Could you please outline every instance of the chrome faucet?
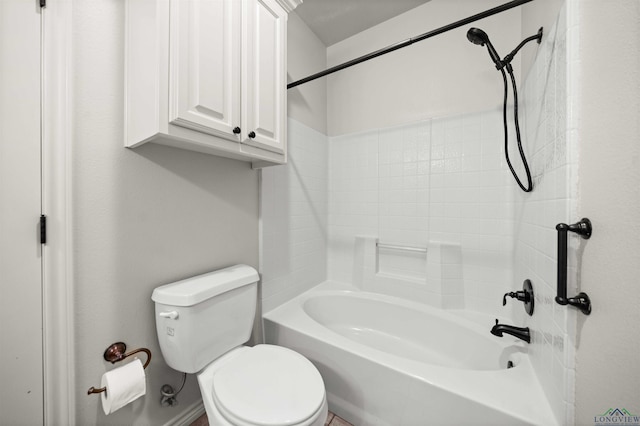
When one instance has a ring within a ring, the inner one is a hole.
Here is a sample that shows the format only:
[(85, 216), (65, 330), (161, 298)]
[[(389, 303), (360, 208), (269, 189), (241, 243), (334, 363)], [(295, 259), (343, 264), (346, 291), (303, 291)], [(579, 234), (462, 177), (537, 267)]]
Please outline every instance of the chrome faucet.
[(496, 318), (496, 323), (491, 330), (491, 334), (499, 337), (503, 337), (503, 332), (513, 336), (530, 343), (530, 331), (528, 327), (522, 328), (504, 324), (499, 324)]

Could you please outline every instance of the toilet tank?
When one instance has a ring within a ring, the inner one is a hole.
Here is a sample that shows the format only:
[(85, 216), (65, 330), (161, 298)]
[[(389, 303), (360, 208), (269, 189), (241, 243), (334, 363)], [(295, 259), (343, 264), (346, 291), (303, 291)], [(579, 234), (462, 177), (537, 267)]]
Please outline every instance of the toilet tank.
[(253, 326), (256, 309), (258, 274), (254, 268), (246, 265), (236, 265), (227, 268), (200, 275), (156, 288), (152, 294), (152, 299), (155, 303), (155, 314), (157, 334), (164, 359), (170, 367), (181, 372), (196, 373), (221, 355), (249, 340)]

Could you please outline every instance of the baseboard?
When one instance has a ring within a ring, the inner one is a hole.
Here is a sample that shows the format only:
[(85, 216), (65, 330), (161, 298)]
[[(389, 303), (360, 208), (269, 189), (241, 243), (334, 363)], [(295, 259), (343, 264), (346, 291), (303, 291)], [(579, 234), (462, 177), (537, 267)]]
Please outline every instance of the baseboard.
[(205, 413), (205, 408), (201, 399), (191, 404), (186, 410), (185, 410), (175, 417), (162, 426), (188, 426), (196, 420)]

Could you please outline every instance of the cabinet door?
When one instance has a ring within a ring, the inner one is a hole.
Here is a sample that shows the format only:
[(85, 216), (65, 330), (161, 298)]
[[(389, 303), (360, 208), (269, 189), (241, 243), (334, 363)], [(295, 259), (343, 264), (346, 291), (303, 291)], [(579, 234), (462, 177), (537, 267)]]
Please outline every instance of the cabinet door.
[(244, 17), (245, 38), (243, 40), (243, 112), (246, 119), (246, 133), (243, 133), (243, 143), (280, 153), (285, 152), (286, 136), (286, 25), (287, 15), (283, 8), (273, 0), (245, 0), (246, 11)]
[[(43, 360), (43, 250), (36, 231), (42, 209), (41, 150), (43, 146), (41, 139), (41, 115), (42, 109), (41, 92), (43, 81), (41, 54), (48, 45), (41, 40), (42, 25), (48, 24), (48, 15), (36, 8), (33, 2), (21, 0), (0, 0), (0, 119), (0, 320), (2, 324), (0, 352), (0, 425), (44, 425)], [(51, 220), (62, 220), (52, 210)], [(56, 13), (56, 6), (51, 6), (52, 12)], [(47, 368), (56, 368), (54, 362)]]
[(234, 134), (233, 129), (241, 125), (240, 110), (241, 2), (234, 0), (171, 0), (170, 48), (170, 81), (169, 120), (173, 124), (239, 141), (239, 135)]

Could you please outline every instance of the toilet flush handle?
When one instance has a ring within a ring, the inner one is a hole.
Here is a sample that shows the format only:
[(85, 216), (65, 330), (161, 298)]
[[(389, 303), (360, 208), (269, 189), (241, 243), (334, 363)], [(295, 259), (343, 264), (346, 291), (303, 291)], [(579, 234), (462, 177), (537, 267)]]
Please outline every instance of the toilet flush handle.
[(177, 311), (171, 311), (167, 312), (160, 312), (158, 315), (163, 318), (176, 319), (180, 316), (179, 315)]

